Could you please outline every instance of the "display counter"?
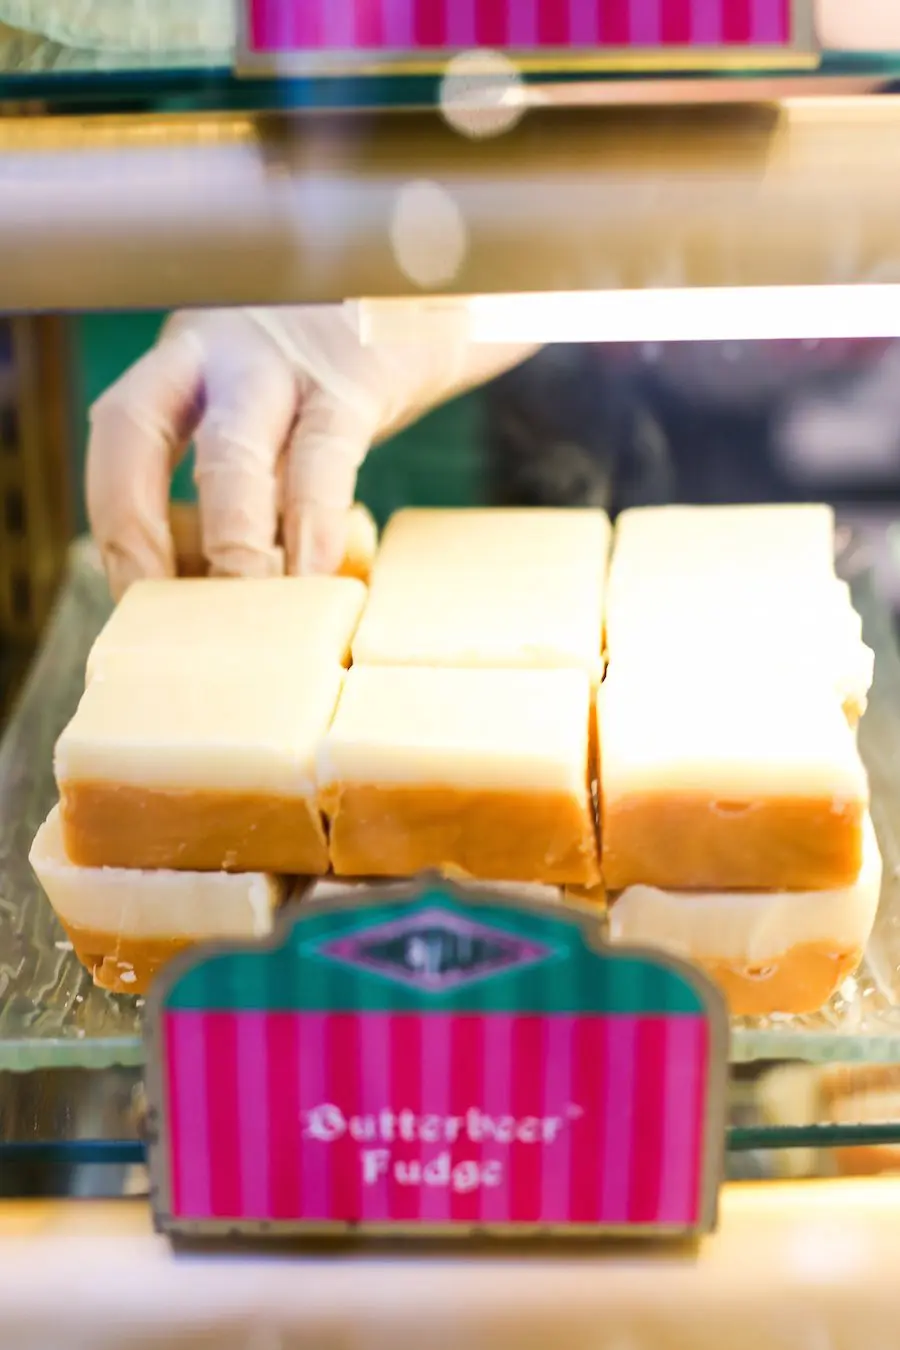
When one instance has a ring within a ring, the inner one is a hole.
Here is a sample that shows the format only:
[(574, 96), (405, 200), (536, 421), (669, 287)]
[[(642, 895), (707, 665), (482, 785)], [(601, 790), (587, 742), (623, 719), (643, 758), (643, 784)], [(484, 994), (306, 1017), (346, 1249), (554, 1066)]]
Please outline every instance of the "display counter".
[(147, 1206), (139, 1201), (0, 1204), (0, 1314), (5, 1338), (24, 1350), (52, 1343), (95, 1350), (213, 1345), (223, 1350), (267, 1346), (451, 1346), (506, 1350), (551, 1345), (563, 1349), (593, 1345), (653, 1350), (670, 1345), (717, 1350), (724, 1342), (738, 1350), (835, 1344), (846, 1350), (867, 1350), (884, 1342), (895, 1317), (900, 1181), (733, 1185), (723, 1192), (720, 1231), (695, 1249), (607, 1248), (598, 1250), (423, 1252), (393, 1248), (300, 1255), (174, 1253), (151, 1229)]

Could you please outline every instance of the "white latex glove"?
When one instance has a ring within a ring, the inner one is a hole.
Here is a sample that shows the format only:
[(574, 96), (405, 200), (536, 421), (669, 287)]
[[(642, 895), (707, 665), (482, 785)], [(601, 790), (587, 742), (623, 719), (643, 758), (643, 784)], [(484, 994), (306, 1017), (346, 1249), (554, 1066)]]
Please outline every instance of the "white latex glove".
[(464, 342), (362, 346), (344, 309), (328, 307), (181, 312), (168, 322), (158, 344), (100, 397), (92, 409), (87, 464), (87, 505), (90, 522), (116, 598), (135, 578), (175, 575), (176, 560), (168, 513), (171, 474), (193, 438), (204, 554), (213, 575), (265, 575), (336, 570), (343, 555), (348, 511), (353, 501), (357, 472), (369, 448), (440, 402), (512, 366), (532, 350), (522, 346), (472, 346)]

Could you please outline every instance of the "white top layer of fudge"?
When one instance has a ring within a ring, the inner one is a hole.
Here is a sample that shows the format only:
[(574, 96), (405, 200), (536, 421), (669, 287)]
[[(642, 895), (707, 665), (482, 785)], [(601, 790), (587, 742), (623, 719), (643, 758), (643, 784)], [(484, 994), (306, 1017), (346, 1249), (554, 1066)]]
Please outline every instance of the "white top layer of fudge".
[(368, 593), (363, 583), (351, 578), (327, 577), (278, 578), (145, 580), (131, 585), (95, 642), (87, 661), (87, 680), (125, 670), (138, 671), (166, 666), (195, 672), (229, 666), (240, 672), (251, 658), (256, 666), (280, 662), (291, 664), (316, 660), (334, 665), (348, 663), (350, 644)]
[(79, 867), (71, 863), (65, 853), (58, 807), (54, 807), (35, 838), (28, 858), (56, 913), (66, 924), (96, 933), (117, 933), (130, 940), (262, 936), (271, 931), (273, 912), (284, 896), (285, 880), (265, 874)]
[(516, 671), (354, 666), (347, 676), (334, 721), (318, 752), (317, 771), (320, 788), (340, 784), (389, 784), (416, 783), (449, 788), (585, 793), (588, 756), (590, 686), (586, 674), (576, 671)]
[(247, 649), (242, 669), (236, 664), (213, 674), (185, 676), (183, 672), (151, 669), (142, 676), (124, 670), (90, 682), (74, 716), (56, 743), (55, 772), (60, 787), (74, 782), (120, 784), (153, 789), (264, 793), (268, 795), (305, 796), (314, 791), (314, 764), (317, 750), (330, 722), (346, 672), (334, 662), (287, 664), (260, 672), (252, 649)]

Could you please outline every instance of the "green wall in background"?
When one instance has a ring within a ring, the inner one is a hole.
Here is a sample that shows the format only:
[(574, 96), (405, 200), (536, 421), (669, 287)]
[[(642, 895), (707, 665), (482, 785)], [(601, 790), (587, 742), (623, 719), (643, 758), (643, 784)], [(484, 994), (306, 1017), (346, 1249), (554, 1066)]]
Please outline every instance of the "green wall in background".
[[(482, 460), (479, 450), (482, 429), (481, 404), (477, 394), (453, 401), (370, 453), (360, 473), (358, 494), (382, 524), (393, 511), (404, 505), (456, 506), (476, 503), (483, 498)], [(164, 316), (158, 313), (83, 315), (76, 320), (74, 350), (78, 424), (76, 482), (83, 483), (83, 464), (86, 445), (87, 411), (94, 399), (154, 342)], [(175, 474), (172, 496), (177, 500), (192, 500), (195, 494), (189, 457)], [(83, 501), (79, 493), (79, 520), (84, 524)]]

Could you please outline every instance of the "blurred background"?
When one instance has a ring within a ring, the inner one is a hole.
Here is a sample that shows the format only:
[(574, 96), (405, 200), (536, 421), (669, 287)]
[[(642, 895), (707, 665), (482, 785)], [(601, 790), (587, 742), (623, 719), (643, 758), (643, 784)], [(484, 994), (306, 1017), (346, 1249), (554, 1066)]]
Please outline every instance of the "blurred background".
[[(628, 506), (664, 502), (829, 500), (870, 539), (886, 597), (900, 605), (900, 583), (892, 580), (900, 500), (900, 344), (888, 341), (807, 340), (616, 345), (556, 344), (545, 348), (519, 367), (482, 389), (443, 406), (369, 455), (360, 474), (359, 495), (382, 524), (401, 505), (593, 505), (615, 512)], [(3, 497), (0, 572), (4, 708), (19, 685), (52, 602), (70, 540), (84, 528), (83, 469), (89, 407), (94, 399), (152, 345), (165, 316), (157, 313), (0, 318), (0, 439)], [(195, 500), (190, 456), (174, 475), (173, 498), (183, 503)]]

